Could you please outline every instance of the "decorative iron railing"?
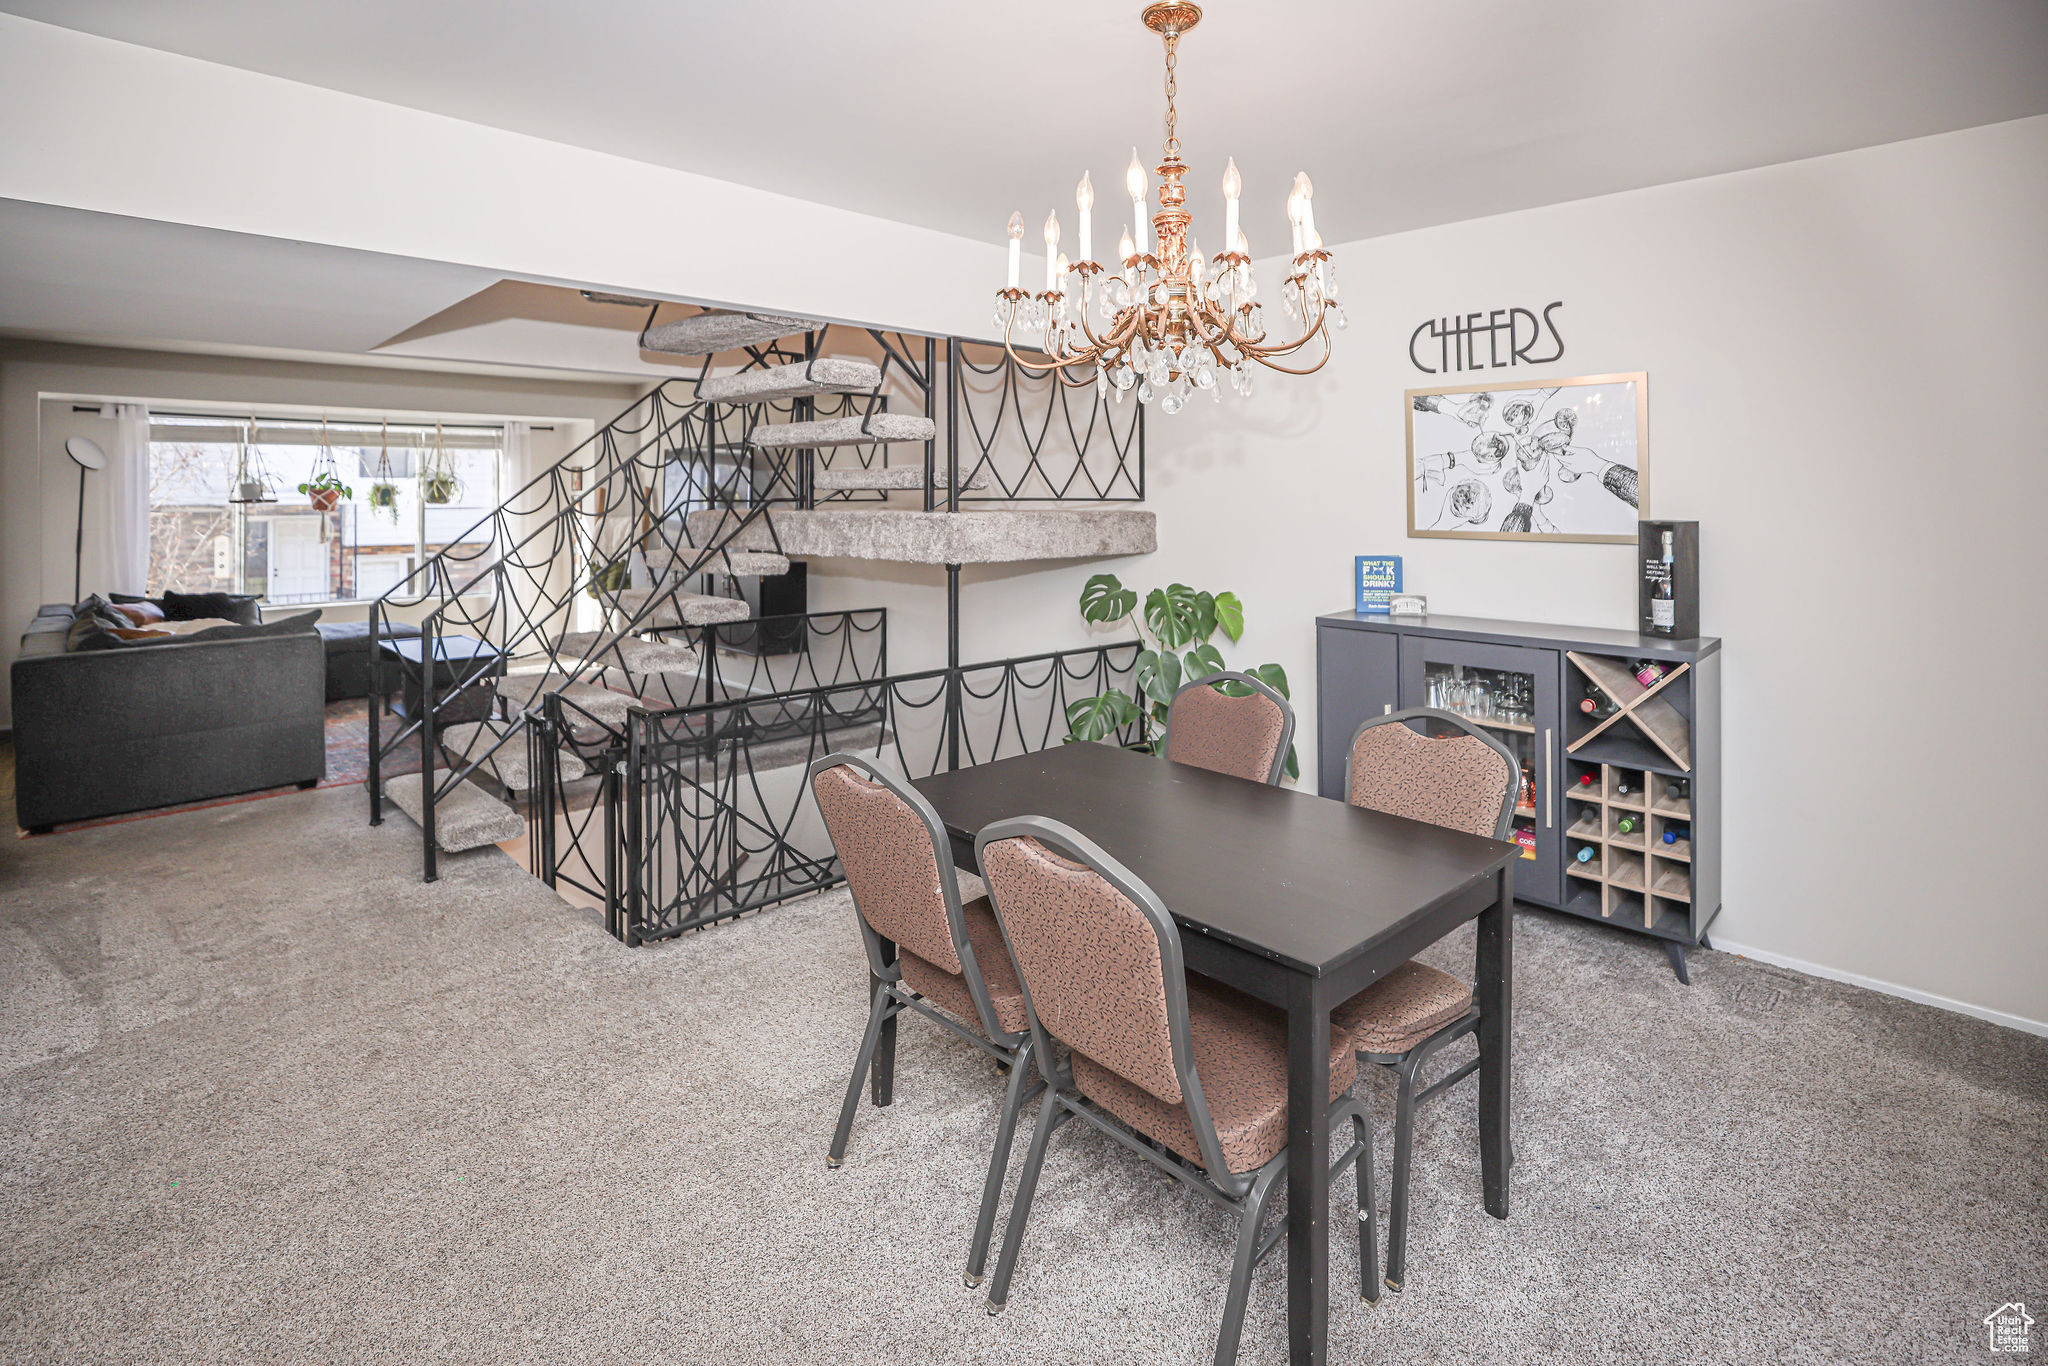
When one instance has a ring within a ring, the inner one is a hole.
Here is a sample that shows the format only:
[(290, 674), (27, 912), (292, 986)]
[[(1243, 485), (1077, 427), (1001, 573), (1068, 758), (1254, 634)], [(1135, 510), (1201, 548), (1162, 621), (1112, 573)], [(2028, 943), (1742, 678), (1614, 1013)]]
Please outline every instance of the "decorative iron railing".
[[(574, 882), (588, 894), (600, 889), (608, 930), (630, 944), (666, 938), (837, 883), (843, 876), (802, 779), (809, 763), (828, 752), (853, 751), (909, 780), (1065, 743), (1069, 705), (1107, 691), (1133, 689), (1139, 642), (1124, 642), (724, 702), (628, 715), (623, 750), (615, 750), (590, 801), (594, 817), (574, 831), (557, 808), (538, 812), (535, 865), (551, 883), (603, 863), (603, 876)], [(552, 697), (549, 730), (577, 724), (573, 706)]]
[[(402, 690), (408, 702), (393, 722), (371, 707), (369, 792), (372, 824), (381, 823), (386, 764), (416, 749), (422, 796), (425, 876), (436, 876), (435, 807), (460, 784), (476, 776), (503, 777), (550, 694), (591, 683), (663, 708), (727, 702), (726, 681), (743, 693), (792, 690), (798, 682), (774, 677), (776, 652), (754, 652), (748, 680), (719, 680), (743, 622), (720, 626), (708, 637), (726, 648), (698, 651), (709, 676), (628, 673), (608, 644), (627, 638), (698, 641), (702, 629), (667, 626), (682, 592), (718, 594), (728, 546), (759, 543), (756, 530), (779, 552), (774, 513), (832, 502), (887, 500), (887, 491), (818, 491), (819, 470), (875, 467), (888, 461), (889, 446), (874, 444), (816, 450), (753, 445), (749, 439), (760, 425), (911, 409), (935, 420), (935, 438), (921, 444), (925, 509), (992, 501), (1131, 501), (1144, 497), (1143, 414), (1030, 375), (1007, 357), (977, 361), (974, 343), (945, 342), (945, 415), (937, 411), (939, 340), (868, 330), (848, 342), (877, 361), (882, 380), (871, 392), (737, 403), (701, 401), (695, 387), (707, 375), (663, 381), (580, 446), (541, 472), (371, 605), (372, 696)], [(743, 370), (800, 362), (821, 354), (823, 329), (793, 342), (749, 349)], [(689, 514), (712, 509), (734, 512), (703, 545), (692, 540)], [(394, 643), (392, 626), (404, 620), (418, 625), (418, 644)], [(848, 638), (867, 629), (847, 621)]]

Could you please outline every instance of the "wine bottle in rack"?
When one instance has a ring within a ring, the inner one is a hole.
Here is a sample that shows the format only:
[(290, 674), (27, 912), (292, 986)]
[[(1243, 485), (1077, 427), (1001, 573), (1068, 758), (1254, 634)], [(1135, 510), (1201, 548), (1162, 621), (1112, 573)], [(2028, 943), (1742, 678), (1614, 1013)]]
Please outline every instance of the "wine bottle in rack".
[(1682, 778), (1674, 778), (1667, 782), (1665, 795), (1668, 800), (1675, 803), (1690, 800), (1690, 781)]
[(1597, 851), (1594, 845), (1585, 845), (1578, 850), (1575, 856), (1575, 860), (1582, 864), (1591, 862), (1596, 856)]
[(1632, 834), (1638, 827), (1638, 819), (1633, 815), (1624, 814), (1617, 819), (1615, 825), (1615, 833), (1622, 835)]
[(1647, 689), (1656, 684), (1666, 673), (1665, 667), (1658, 662), (1646, 659), (1635, 661), (1632, 667), (1636, 679), (1641, 686)]
[(1690, 841), (1690, 830), (1688, 824), (1668, 824), (1663, 829), (1662, 842), (1667, 845), (1672, 845), (1682, 841)]
[(1597, 686), (1589, 682), (1585, 689), (1585, 695), (1578, 705), (1582, 713), (1595, 720), (1602, 720), (1615, 714), (1618, 708), (1614, 703), (1598, 690)]
[(1630, 783), (1624, 778), (1618, 777), (1615, 784), (1616, 795), (1625, 797), (1631, 794), (1632, 789)]
[(1579, 786), (1583, 788), (1590, 788), (1594, 786), (1597, 780), (1596, 775), (1590, 772), (1585, 772), (1580, 774), (1579, 779)]

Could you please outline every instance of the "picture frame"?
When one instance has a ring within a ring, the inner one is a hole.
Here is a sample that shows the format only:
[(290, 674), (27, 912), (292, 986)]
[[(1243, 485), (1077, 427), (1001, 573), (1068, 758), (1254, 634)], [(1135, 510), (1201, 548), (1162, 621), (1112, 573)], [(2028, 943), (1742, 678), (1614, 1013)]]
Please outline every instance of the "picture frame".
[(1637, 525), (1649, 508), (1646, 371), (1508, 384), (1470, 384), (1405, 390), (1403, 405), (1407, 437), (1408, 535), (1414, 538), (1637, 544)]

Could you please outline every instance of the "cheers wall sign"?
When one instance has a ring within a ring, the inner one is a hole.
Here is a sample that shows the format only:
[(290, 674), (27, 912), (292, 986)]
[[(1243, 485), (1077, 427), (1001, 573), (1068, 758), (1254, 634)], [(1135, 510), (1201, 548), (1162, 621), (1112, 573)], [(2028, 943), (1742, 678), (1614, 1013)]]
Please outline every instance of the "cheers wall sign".
[(1564, 305), (1556, 300), (1538, 311), (1520, 306), (1425, 320), (1411, 332), (1409, 355), (1417, 370), (1431, 374), (1554, 363), (1562, 358), (1565, 347), (1554, 315)]

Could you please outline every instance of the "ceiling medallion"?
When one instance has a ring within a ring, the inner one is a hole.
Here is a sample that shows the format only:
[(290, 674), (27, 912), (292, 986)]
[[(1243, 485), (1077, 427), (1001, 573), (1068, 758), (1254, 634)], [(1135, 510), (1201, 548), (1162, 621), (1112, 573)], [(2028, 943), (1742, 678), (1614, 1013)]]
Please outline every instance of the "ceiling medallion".
[[(1198, 5), (1178, 1), (1148, 4), (1141, 18), (1164, 41), (1166, 103), (1158, 211), (1146, 222), (1150, 183), (1134, 149), (1126, 179), (1138, 240), (1125, 231), (1119, 244), (1120, 274), (1091, 259), (1093, 184), (1085, 173), (1077, 188), (1078, 262), (1059, 250), (1060, 230), (1056, 212), (1045, 221), (1046, 288), (1034, 295), (1019, 287), (1023, 219), (1013, 212), (1008, 225), (1008, 282), (998, 294), (994, 318), (1007, 352), (1029, 370), (1054, 370), (1070, 386), (1094, 383), (1100, 393), (1113, 389), (1118, 400), (1135, 385), (1139, 400), (1175, 414), (1197, 390), (1221, 398), (1216, 375), (1220, 368), (1240, 395), (1250, 394), (1254, 363), (1288, 374), (1311, 374), (1329, 359), (1331, 329), (1344, 329), (1334, 265), (1314, 225), (1311, 184), (1306, 173), (1297, 174), (1287, 201), (1294, 245), (1281, 296), (1288, 317), (1300, 330), (1291, 340), (1273, 341), (1265, 330), (1247, 239), (1238, 226), (1241, 177), (1231, 159), (1222, 178), (1225, 250), (1205, 262), (1193, 235), (1182, 179), (1186, 171), (1176, 130), (1175, 79), (1178, 40), (1202, 17)], [(1320, 340), (1320, 354), (1312, 365), (1290, 366), (1279, 362)], [(1091, 308), (1104, 324), (1099, 332), (1089, 324)]]

